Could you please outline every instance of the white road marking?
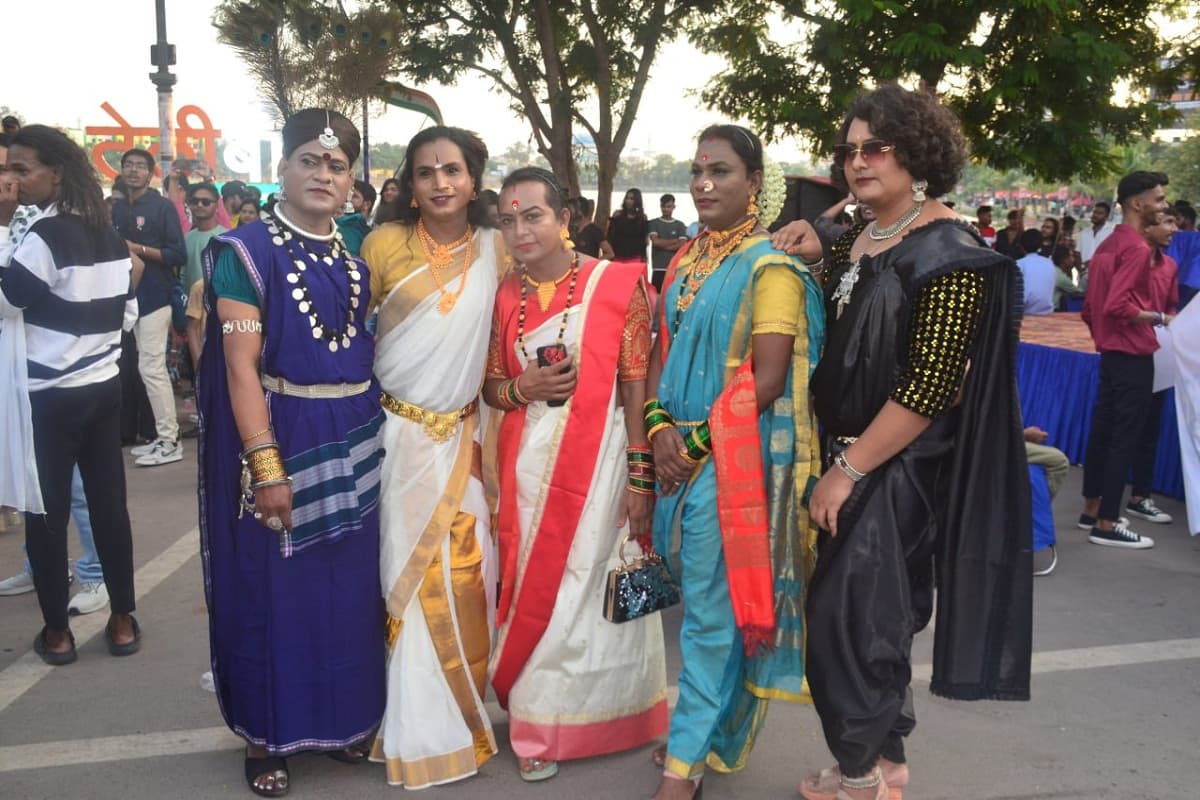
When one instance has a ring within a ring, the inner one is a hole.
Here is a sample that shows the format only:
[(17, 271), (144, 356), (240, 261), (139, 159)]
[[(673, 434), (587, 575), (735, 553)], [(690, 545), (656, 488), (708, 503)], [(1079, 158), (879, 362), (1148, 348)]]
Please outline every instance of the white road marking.
[[(1059, 650), (1034, 653), (1032, 660), (1032, 674), (1037, 675), (1067, 671), (1170, 661), (1200, 658), (1200, 637)], [(913, 679), (928, 683), (931, 677), (931, 664), (920, 664), (913, 667)]]
[[(199, 528), (194, 528), (160, 554), (142, 566), (135, 574), (136, 599), (140, 600), (199, 553)], [(0, 714), (43, 678), (50, 674), (55, 668), (46, 664), (31, 650), (0, 672)], [(78, 647), (86, 642), (103, 631), (109, 616), (106, 612), (72, 618), (71, 627)]]
[[(223, 726), (189, 730), (157, 732), (0, 747), (0, 773), (31, 769), (140, 759), (153, 757), (239, 750), (245, 743)], [(1049, 651), (1033, 654), (1032, 670), (1035, 675), (1107, 667), (1115, 667), (1200, 658), (1200, 637)], [(198, 554), (198, 529), (193, 529), (137, 571), (138, 599), (150, 592)], [(53, 670), (30, 651), (0, 673), (0, 713)], [(105, 613), (74, 619), (72, 625), (79, 645), (100, 633), (107, 619)], [(913, 669), (913, 681), (929, 682), (931, 671), (930, 664), (916, 664)], [(505, 714), (494, 700), (485, 704), (493, 723), (504, 723)], [(673, 706), (678, 696), (678, 686), (669, 686), (668, 701)]]

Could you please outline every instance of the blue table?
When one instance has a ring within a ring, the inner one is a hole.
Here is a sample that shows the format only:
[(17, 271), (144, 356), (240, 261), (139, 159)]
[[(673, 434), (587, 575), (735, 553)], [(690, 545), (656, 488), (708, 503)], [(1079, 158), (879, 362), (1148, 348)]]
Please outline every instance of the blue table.
[[(1021, 341), (1018, 346), (1017, 376), (1025, 426), (1038, 426), (1050, 434), (1046, 443), (1063, 451), (1074, 465), (1083, 463), (1098, 379), (1099, 355), (1029, 343)], [(1184, 497), (1183, 480), (1173, 389), (1168, 391), (1161, 422), (1152, 489), (1156, 493), (1177, 498)]]

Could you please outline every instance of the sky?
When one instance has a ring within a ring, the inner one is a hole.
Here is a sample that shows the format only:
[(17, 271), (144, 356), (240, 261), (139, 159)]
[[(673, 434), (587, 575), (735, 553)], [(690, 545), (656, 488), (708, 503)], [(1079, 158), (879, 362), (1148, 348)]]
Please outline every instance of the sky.
[[(155, 38), (154, 0), (123, 0), (119, 3), (91, 0), (36, 0), (8, 4), (0, 26), (6, 31), (0, 50), (9, 64), (37, 65), (37, 79), (15, 81), (16, 71), (0, 84), (0, 103), (17, 111), (25, 122), (37, 122), (74, 128), (115, 124), (100, 106), (106, 100), (135, 127), (157, 127), (157, 93), (148, 76), (151, 71), (149, 49)], [(167, 38), (177, 49), (175, 108), (190, 104), (202, 107), (225, 138), (265, 138), (273, 126), (264, 110), (254, 81), (232, 50), (218, 43), (210, 20), (215, 3), (210, 0), (166, 0)], [(690, 157), (695, 135), (708, 124), (724, 120), (715, 112), (703, 110), (696, 92), (722, 67), (722, 59), (698, 53), (684, 42), (668, 44), (656, 60), (625, 153), (668, 153), (680, 159)], [(530, 137), (529, 130), (484, 78), (464, 77), (456, 86), (418, 85), (437, 99), (446, 123), (478, 131), (495, 154)], [(404, 143), (429, 121), (415, 112), (391, 108), (370, 120), (371, 141)], [(775, 159), (793, 161), (803, 157), (795, 141), (783, 141), (767, 148)]]

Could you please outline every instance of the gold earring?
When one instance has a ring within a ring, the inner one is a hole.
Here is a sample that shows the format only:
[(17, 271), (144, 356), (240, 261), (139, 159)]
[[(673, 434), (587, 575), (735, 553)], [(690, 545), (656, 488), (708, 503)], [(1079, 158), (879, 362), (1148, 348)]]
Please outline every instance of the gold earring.
[(571, 251), (574, 247), (575, 243), (571, 239), (567, 229), (560, 229), (559, 234), (563, 250), (567, 252)]
[(748, 203), (747, 212), (748, 216), (757, 216), (759, 213), (759, 207), (755, 196), (751, 196)]

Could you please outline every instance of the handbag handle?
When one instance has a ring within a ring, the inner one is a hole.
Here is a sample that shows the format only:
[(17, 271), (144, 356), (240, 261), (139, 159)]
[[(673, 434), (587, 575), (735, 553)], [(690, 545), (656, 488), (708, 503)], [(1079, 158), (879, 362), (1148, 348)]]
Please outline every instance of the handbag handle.
[[(642, 557), (636, 561), (631, 561), (626, 558), (625, 551), (625, 546), (631, 542), (636, 542), (638, 537), (631, 534), (627, 534), (622, 541), (619, 550), (619, 558), (622, 570), (626, 570), (641, 563), (656, 560), (658, 556), (652, 545), (649, 550), (642, 549)], [(641, 549), (640, 543), (638, 548)]]

